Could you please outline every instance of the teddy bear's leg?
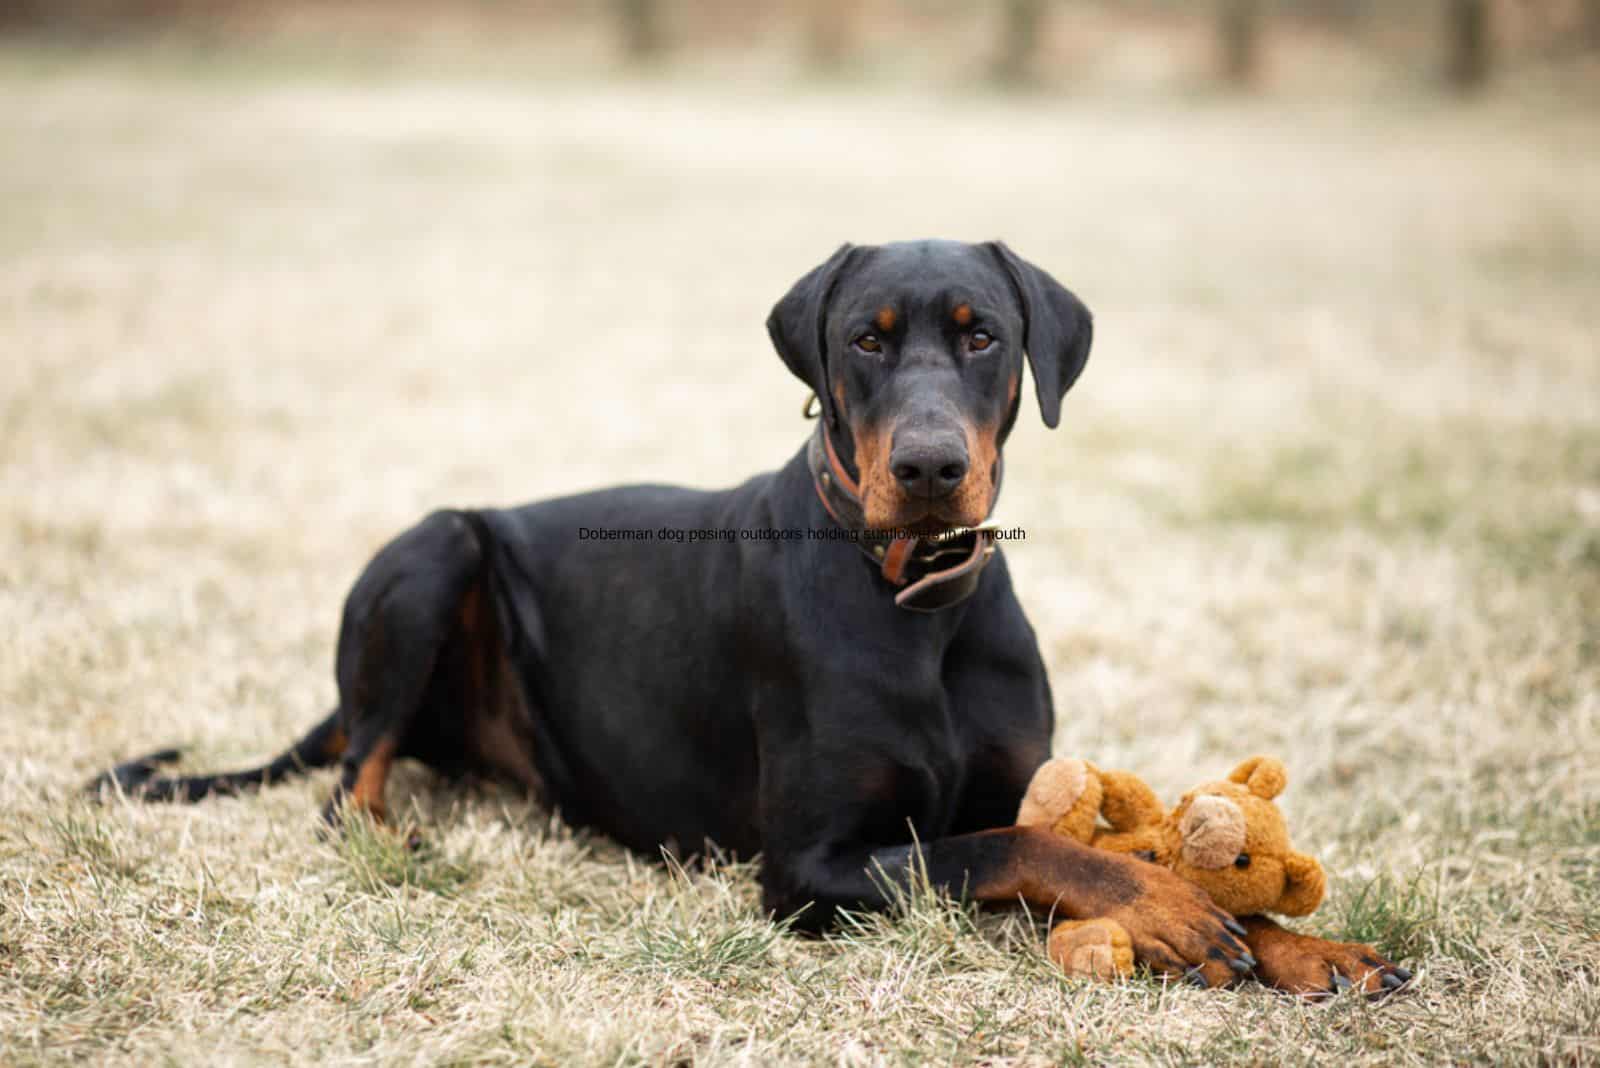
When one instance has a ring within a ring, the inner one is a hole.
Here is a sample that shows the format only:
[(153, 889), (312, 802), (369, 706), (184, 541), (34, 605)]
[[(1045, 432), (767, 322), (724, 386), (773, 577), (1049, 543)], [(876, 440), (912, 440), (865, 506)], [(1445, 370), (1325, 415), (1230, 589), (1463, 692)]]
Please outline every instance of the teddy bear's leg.
[(1096, 768), (1081, 759), (1053, 758), (1040, 766), (1029, 783), (1015, 822), (1020, 826), (1047, 826), (1055, 832), (1085, 843), (1092, 838), (1100, 808), (1101, 790)]
[(1368, 944), (1337, 942), (1291, 932), (1265, 916), (1240, 917), (1247, 932), (1245, 942), (1256, 960), (1255, 973), (1260, 980), (1278, 989), (1297, 995), (1315, 998), (1336, 994), (1354, 988), (1371, 997), (1381, 997), (1402, 986), (1411, 979), (1411, 972), (1390, 962)]
[(1132, 975), (1134, 959), (1130, 937), (1125, 929), (1115, 921), (1107, 919), (1061, 922), (1051, 931), (1048, 941), (1048, 953), (1051, 959), (1069, 975), (1113, 981)]

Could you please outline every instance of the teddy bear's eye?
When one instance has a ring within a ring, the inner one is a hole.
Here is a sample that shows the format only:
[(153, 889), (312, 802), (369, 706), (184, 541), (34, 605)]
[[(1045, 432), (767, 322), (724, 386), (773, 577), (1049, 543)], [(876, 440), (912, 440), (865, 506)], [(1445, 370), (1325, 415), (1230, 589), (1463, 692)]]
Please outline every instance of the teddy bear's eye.
[(1251, 863), (1250, 855), (1246, 852), (1242, 852), (1234, 859), (1234, 867), (1241, 869), (1248, 868)]

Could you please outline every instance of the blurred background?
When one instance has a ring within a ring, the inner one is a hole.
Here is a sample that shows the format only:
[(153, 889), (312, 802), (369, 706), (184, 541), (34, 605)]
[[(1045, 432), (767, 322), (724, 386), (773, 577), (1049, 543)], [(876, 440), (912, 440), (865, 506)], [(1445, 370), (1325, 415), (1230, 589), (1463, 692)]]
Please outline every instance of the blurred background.
[[(1562, 656), (1591, 656), (1597, 558), (1595, 281), (1600, 277), (1600, 4), (1592, 0), (1227, 0), (1182, 4), (1157, 0), (771, 0), (345, 0), (6, 0), (0, 10), (0, 388), (0, 464), (16, 619), (12, 667), (30, 679), (58, 645), (116, 647), (86, 604), (127, 605), (133, 630), (180, 621), (202, 645), (240, 631), (200, 621), (235, 618), (255, 640), (287, 642), (317, 670), (272, 672), (295, 692), (327, 693), (322, 667), (340, 593), (377, 544), (440, 504), (506, 503), (627, 480), (725, 486), (783, 462), (804, 438), (800, 387), (771, 354), (762, 325), (772, 301), (838, 244), (926, 236), (1002, 238), (1076, 289), (1098, 315), (1097, 347), (1059, 432), (1020, 421), (1000, 515), (1032, 533), (1008, 552), (1069, 700), (1089, 704), (1064, 743), (1114, 746), (1213, 702), (1226, 731), (1242, 701), (1264, 711), (1307, 690), (1261, 691), (1285, 669), (1263, 645), (1296, 610), (1284, 572), (1345, 604), (1307, 685), (1349, 686), (1341, 660), (1363, 646), (1381, 577), (1424, 574), (1407, 553), (1449, 563), (1449, 591), (1511, 589), (1589, 619)], [(110, 732), (72, 758), (89, 764), (151, 737), (199, 731), (230, 747), (268, 748), (321, 699), (283, 700), (242, 722), (190, 719), (193, 679), (132, 695), (167, 730), (112, 712), (108, 693), (68, 704)], [(237, 653), (193, 665), (237, 687)], [(1168, 757), (1179, 768), (1209, 741), (1193, 729)], [(68, 702), (59, 685), (21, 685), (28, 701)], [(1353, 578), (1350, 545), (1378, 554)], [(73, 681), (127, 688), (117, 672)]]
[(1600, 2), (1588, 0), (1202, 0), (747, 0), (200, 0), (5, 0), (0, 22), (11, 33), (43, 33), (82, 43), (132, 36), (183, 35), (200, 52), (246, 41), (375, 63), (451, 56), (481, 65), (486, 48), (508, 63), (537, 56), (542, 71), (598, 73), (644, 65), (739, 70), (782, 78), (801, 71), (832, 78), (929, 81), (972, 87), (985, 84), (1066, 91), (1091, 84), (1196, 89), (1207, 84), (1254, 88), (1295, 86), (1342, 94), (1434, 81), (1467, 91), (1537, 68), (1570, 64), (1600, 49)]
[[(343, 593), (380, 544), (436, 506), (502, 504), (633, 480), (724, 487), (787, 461), (811, 429), (762, 326), (772, 302), (842, 241), (1000, 237), (1074, 289), (1097, 314), (1096, 348), (1053, 433), (1024, 398), (997, 518), (1028, 533), (1003, 549), (1052, 674), (1059, 751), (1138, 771), (1166, 798), (1261, 751), (1286, 761), (1294, 839), (1334, 876), (1316, 930), (1373, 939), (1424, 977), (1408, 1008), (1311, 1017), (1274, 1000), (1196, 1001), (1139, 1047), (1151, 1060), (1305, 1060), (1307, 1043), (1379, 1064), (1401, 1032), (1417, 1059), (1458, 1060), (1464, 1048), (1576, 1057), (1595, 1051), (1600, 794), (1600, 6), (1598, 0), (817, 0), (0, 0), (0, 856), (0, 1060), (35, 1060), (45, 1050), (217, 1064), (247, 1049), (286, 1060), (527, 1060), (529, 1049), (679, 1064), (697, 1050), (745, 1050), (756, 1063), (891, 1060), (936, 1036), (973, 1056), (1070, 1060), (1121, 1047), (1151, 988), (1096, 992), (1015, 978), (1038, 933), (952, 935), (931, 953), (781, 943), (740, 981), (678, 979), (637, 947), (675, 883), (515, 803), (401, 775), (439, 852), (393, 870), (467, 872), (464, 896), (333, 890), (354, 854), (310, 835), (326, 779), (185, 810), (82, 806), (73, 785), (111, 760), (177, 743), (195, 768), (243, 763), (275, 750), (332, 705), (331, 653)], [(754, 877), (740, 868), (722, 924), (759, 925)], [(379, 914), (425, 925), (415, 937), (361, 926)], [(408, 953), (435, 942), (464, 948), (424, 968)]]

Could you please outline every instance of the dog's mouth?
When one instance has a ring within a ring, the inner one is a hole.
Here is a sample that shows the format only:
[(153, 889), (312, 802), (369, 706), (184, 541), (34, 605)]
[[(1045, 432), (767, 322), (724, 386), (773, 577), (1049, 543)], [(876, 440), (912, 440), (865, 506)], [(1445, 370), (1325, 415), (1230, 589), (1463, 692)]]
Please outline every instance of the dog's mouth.
[(917, 520), (903, 524), (902, 528), (910, 534), (919, 538), (937, 536), (969, 525), (964, 523), (950, 521), (931, 514)]
[(945, 501), (905, 499), (881, 509), (869, 506), (866, 510), (867, 526), (876, 532), (902, 532), (918, 538), (930, 538), (978, 526), (986, 519), (986, 515), (968, 515), (947, 506)]

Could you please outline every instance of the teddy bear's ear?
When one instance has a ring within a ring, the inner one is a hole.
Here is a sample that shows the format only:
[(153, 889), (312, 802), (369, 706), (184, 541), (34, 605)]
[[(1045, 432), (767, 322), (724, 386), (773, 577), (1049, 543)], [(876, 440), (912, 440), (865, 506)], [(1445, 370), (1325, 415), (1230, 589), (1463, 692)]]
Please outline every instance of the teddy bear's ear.
[(1270, 800), (1281, 794), (1287, 783), (1287, 775), (1283, 764), (1275, 758), (1255, 755), (1237, 766), (1229, 776), (1229, 781), (1245, 785), (1255, 796)]
[(1315, 910), (1322, 901), (1326, 886), (1325, 874), (1318, 861), (1308, 855), (1291, 851), (1284, 857), (1284, 867), (1286, 879), (1284, 892), (1277, 904), (1269, 910), (1288, 916), (1305, 916)]

